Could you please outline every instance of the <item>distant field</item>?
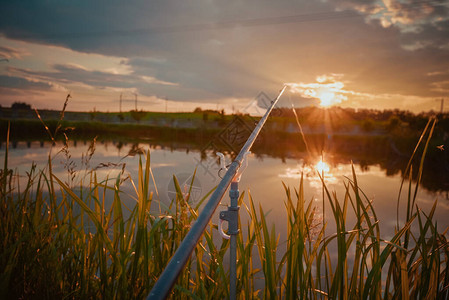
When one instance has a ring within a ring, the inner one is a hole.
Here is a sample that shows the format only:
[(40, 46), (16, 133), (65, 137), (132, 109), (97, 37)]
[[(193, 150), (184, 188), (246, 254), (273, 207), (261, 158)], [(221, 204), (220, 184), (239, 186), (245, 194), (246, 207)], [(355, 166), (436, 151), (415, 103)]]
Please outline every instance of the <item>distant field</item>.
[[(383, 135), (405, 137), (419, 136), (432, 113), (416, 115), (406, 111), (394, 111), (358, 110), (335, 107), (325, 109), (313, 107), (296, 109), (296, 117), (291, 109), (283, 108), (275, 109), (268, 121), (265, 128), (271, 131), (292, 133), (299, 132), (298, 122), (305, 134), (324, 134), (365, 135)], [(65, 111), (63, 116), (60, 111), (48, 110), (38, 110), (42, 120), (51, 124), (63, 118), (65, 126), (75, 126), (77, 130), (102, 133), (109, 132), (115, 134), (130, 130), (141, 132), (149, 128), (138, 126), (145, 125), (154, 128), (202, 129), (204, 131), (224, 129), (236, 116), (252, 127), (259, 118), (245, 114), (227, 115), (222, 111), (196, 109), (194, 112), (180, 112), (174, 113), (138, 111), (118, 112), (75, 112)], [(15, 120), (16, 124), (21, 128), (29, 126), (36, 126), (31, 121), (39, 121), (35, 111), (31, 109), (22, 109), (0, 108), (0, 118), (2, 122)], [(438, 122), (436, 128), (437, 138), (439, 133), (449, 132), (449, 114), (437, 114)], [(2, 124), (2, 133), (6, 129)]]

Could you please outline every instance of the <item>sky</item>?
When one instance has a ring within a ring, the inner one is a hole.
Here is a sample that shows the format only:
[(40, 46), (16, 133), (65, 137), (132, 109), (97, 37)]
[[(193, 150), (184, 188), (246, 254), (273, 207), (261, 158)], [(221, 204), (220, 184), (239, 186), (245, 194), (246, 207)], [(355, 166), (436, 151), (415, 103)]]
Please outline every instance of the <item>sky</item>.
[(289, 86), (278, 105), (300, 107), (314, 105), (382, 109), (399, 109), (417, 112), (433, 110), (439, 111), (444, 97), (449, 108), (449, 0), (385, 0), (298, 0), (294, 1), (278, 0), (146, 0), (84, 0), (72, 1), (50, 0), (7, 0), (1, 2), (0, 19), (0, 106), (7, 107), (16, 102), (25, 102), (38, 109), (62, 109), (67, 93), (71, 95), (67, 109), (73, 111), (126, 111), (136, 109), (159, 111), (191, 111), (197, 107), (204, 109), (224, 109), (228, 112), (244, 112), (258, 102), (257, 97), (262, 92), (274, 99), (285, 83)]

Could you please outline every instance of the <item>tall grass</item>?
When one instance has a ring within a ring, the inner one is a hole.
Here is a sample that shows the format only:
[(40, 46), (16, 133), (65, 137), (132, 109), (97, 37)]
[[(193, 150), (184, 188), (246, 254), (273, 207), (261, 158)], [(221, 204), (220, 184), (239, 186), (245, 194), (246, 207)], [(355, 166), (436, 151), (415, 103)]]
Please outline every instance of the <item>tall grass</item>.
[[(4, 165), (1, 172), (0, 231), (0, 299), (60, 298), (71, 299), (119, 299), (142, 298), (147, 295), (196, 218), (201, 205), (208, 195), (194, 206), (190, 200), (190, 193), (183, 193), (175, 177), (176, 199), (165, 209), (159, 206), (150, 188), (153, 183), (149, 151), (140, 157), (136, 181), (131, 180), (136, 205), (132, 208), (124, 206), (122, 190), (124, 171), (114, 178), (98, 180), (95, 171), (88, 172), (86, 178), (79, 180), (78, 184), (56, 177), (53, 172), (51, 155), (46, 169), (38, 170), (33, 164), (26, 176), (26, 183), (21, 185), (17, 175), (8, 165), (7, 144)], [(317, 222), (317, 211), (311, 202), (305, 200), (302, 177), (296, 189), (284, 186), (287, 229), (285, 252), (281, 252), (280, 236), (274, 225), (269, 225), (262, 205), (256, 206), (249, 192), (245, 202), (245, 192), (240, 196), (239, 203), (250, 217), (237, 238), (237, 290), (239, 299), (447, 299), (449, 295), (449, 248), (445, 231), (441, 232), (433, 218), (436, 208), (436, 201), (430, 212), (422, 212), (416, 205), (417, 191), (422, 172), (420, 167), (416, 187), (410, 179), (405, 221), (398, 220), (394, 236), (388, 240), (383, 238), (373, 203), (366, 197), (358, 183), (355, 170), (345, 184), (345, 192), (341, 197), (328, 189), (323, 178), (324, 195), (332, 213), (327, 222), (335, 222), (336, 231), (327, 236), (326, 223)], [(172, 297), (178, 299), (208, 299), (228, 297), (228, 268), (224, 262), (229, 243), (217, 237), (217, 226), (211, 223), (173, 289)], [(433, 120), (426, 129), (420, 142), (426, 148), (435, 124)], [(355, 224), (347, 222), (350, 215), (355, 217)]]
[[(0, 264), (1, 272), (0, 298), (73, 298), (80, 299), (93, 298), (116, 299), (143, 298), (148, 292), (189, 229), (189, 225), (196, 219), (198, 207), (190, 207), (188, 196), (184, 197), (176, 180), (177, 198), (164, 213), (152, 213), (153, 194), (149, 190), (151, 176), (149, 151), (145, 161), (140, 161), (138, 179), (135, 188), (136, 206), (128, 211), (129, 217), (125, 218), (121, 187), (121, 174), (113, 180), (99, 181), (93, 171), (87, 183), (81, 183), (78, 189), (70, 188), (68, 183), (56, 177), (49, 166), (46, 171), (37, 171), (34, 165), (27, 175), (27, 181), (24, 188), (19, 186), (17, 174), (2, 173), (1, 230)], [(220, 250), (214, 246), (211, 235), (205, 232), (205, 238), (196, 250), (198, 260), (193, 259), (180, 277), (174, 292), (179, 295), (194, 294), (200, 297), (228, 293), (220, 282), (226, 279), (222, 262), (223, 253), (227, 247), (226, 241)], [(112, 197), (112, 205), (107, 208), (108, 197)], [(194, 288), (191, 281), (201, 283)]]

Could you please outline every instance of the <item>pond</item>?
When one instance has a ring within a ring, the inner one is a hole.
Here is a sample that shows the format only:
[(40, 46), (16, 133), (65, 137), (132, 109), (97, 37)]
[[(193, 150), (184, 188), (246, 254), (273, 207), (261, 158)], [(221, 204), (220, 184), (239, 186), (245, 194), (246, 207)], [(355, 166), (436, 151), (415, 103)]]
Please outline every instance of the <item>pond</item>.
[[(191, 201), (197, 202), (219, 183), (220, 178), (223, 174), (213, 153), (201, 151), (195, 146), (169, 147), (152, 142), (139, 142), (131, 143), (103, 140), (96, 143), (92, 158), (89, 154), (90, 141), (70, 141), (67, 148), (63, 148), (62, 143), (57, 143), (52, 150), (52, 162), (55, 175), (66, 182), (78, 182), (88, 175), (87, 170), (95, 169), (99, 180), (116, 177), (125, 168), (125, 176), (129, 175), (137, 184), (139, 158), (144, 160), (146, 156), (138, 154), (141, 150), (150, 150), (151, 164), (155, 185), (151, 184), (155, 199), (160, 201), (162, 207), (167, 207), (175, 194), (173, 175), (177, 176), (181, 189), (188, 190), (192, 182), (192, 174), (197, 171), (193, 182)], [(298, 152), (288, 157), (281, 158), (259, 153), (250, 155), (247, 168), (242, 177), (239, 185), (240, 193), (245, 192), (244, 203), (248, 205), (248, 194), (250, 193), (257, 207), (260, 203), (268, 217), (268, 221), (274, 223), (282, 238), (287, 228), (285, 207), (286, 195), (283, 184), (293, 189), (298, 189), (301, 174), (304, 178), (304, 194), (307, 202), (312, 201), (317, 210), (317, 220), (322, 221), (323, 217), (328, 222), (327, 231), (330, 235), (335, 229), (333, 218), (326, 218), (331, 215), (330, 207), (327, 197), (323, 197), (323, 187), (318, 173), (322, 174), (328, 190), (336, 193), (338, 201), (343, 201), (345, 194), (345, 186), (352, 177), (352, 163), (343, 159), (336, 153), (324, 152), (315, 158), (304, 152)], [(391, 172), (381, 163), (354, 162), (354, 167), (358, 183), (366, 196), (372, 202), (380, 222), (382, 237), (388, 240), (394, 233), (394, 227), (397, 221), (397, 205), (399, 189), (402, 181), (401, 173), (387, 174)], [(10, 148), (7, 166), (20, 174), (23, 182), (33, 162), (37, 164), (38, 169), (46, 167), (51, 144), (47, 142), (32, 141), (34, 142), (16, 142)], [(435, 200), (438, 200), (435, 216), (441, 232), (449, 226), (448, 214), (449, 210), (448, 190), (442, 189), (431, 191), (423, 187), (419, 188), (416, 205), (425, 212), (429, 212)], [(125, 206), (131, 207), (135, 204), (133, 186), (128, 179), (123, 186), (124, 193), (128, 195), (125, 199)], [(407, 183), (403, 187), (403, 193), (399, 206), (399, 216), (400, 222), (405, 218)], [(217, 209), (212, 221), (217, 222), (219, 210), (225, 210), (229, 202), (227, 193), (222, 201), (222, 206)], [(245, 207), (240, 210), (243, 224), (247, 221)], [(5, 150), (5, 143), (1, 149), (0, 160), (4, 162)], [(348, 223), (353, 224), (352, 214), (348, 214)], [(153, 205), (154, 211), (159, 210), (155, 201)], [(231, 163), (231, 156), (227, 154), (227, 163)], [(415, 183), (411, 184), (414, 192)]]

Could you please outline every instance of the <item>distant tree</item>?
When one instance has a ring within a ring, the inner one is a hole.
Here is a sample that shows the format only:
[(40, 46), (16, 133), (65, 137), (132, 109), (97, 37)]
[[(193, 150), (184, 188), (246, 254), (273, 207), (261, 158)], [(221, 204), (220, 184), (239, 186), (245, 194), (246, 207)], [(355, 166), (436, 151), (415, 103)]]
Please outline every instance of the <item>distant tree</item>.
[(371, 132), (374, 128), (374, 123), (373, 119), (369, 118), (366, 118), (362, 123), (362, 130), (366, 132)]
[(90, 120), (94, 120), (95, 118), (98, 114), (98, 111), (97, 113), (95, 106), (93, 110), (94, 111), (89, 112)]
[(24, 102), (14, 102), (11, 106), (12, 109), (17, 110), (31, 110), (31, 105), (28, 104)]
[(272, 117), (278, 117), (283, 116), (283, 110), (280, 108), (275, 107), (275, 109), (274, 107), (270, 115)]
[(196, 107), (194, 111), (194, 113), (201, 113), (202, 111), (203, 110), (199, 107)]
[(386, 127), (387, 131), (391, 132), (393, 131), (400, 126), (401, 122), (400, 118), (398, 116), (394, 115), (392, 115), (389, 119), (387, 124)]
[[(219, 111), (215, 111), (214, 113), (215, 115), (214, 120), (215, 121), (217, 121), (219, 126), (222, 126), (226, 124), (225, 114), (224, 109), (223, 109)], [(215, 114), (217, 114), (218, 112), (218, 115)]]
[(142, 111), (135, 110), (131, 110), (130, 112), (133, 119), (137, 121), (138, 122), (140, 122), (147, 114), (148, 113), (142, 110)]

